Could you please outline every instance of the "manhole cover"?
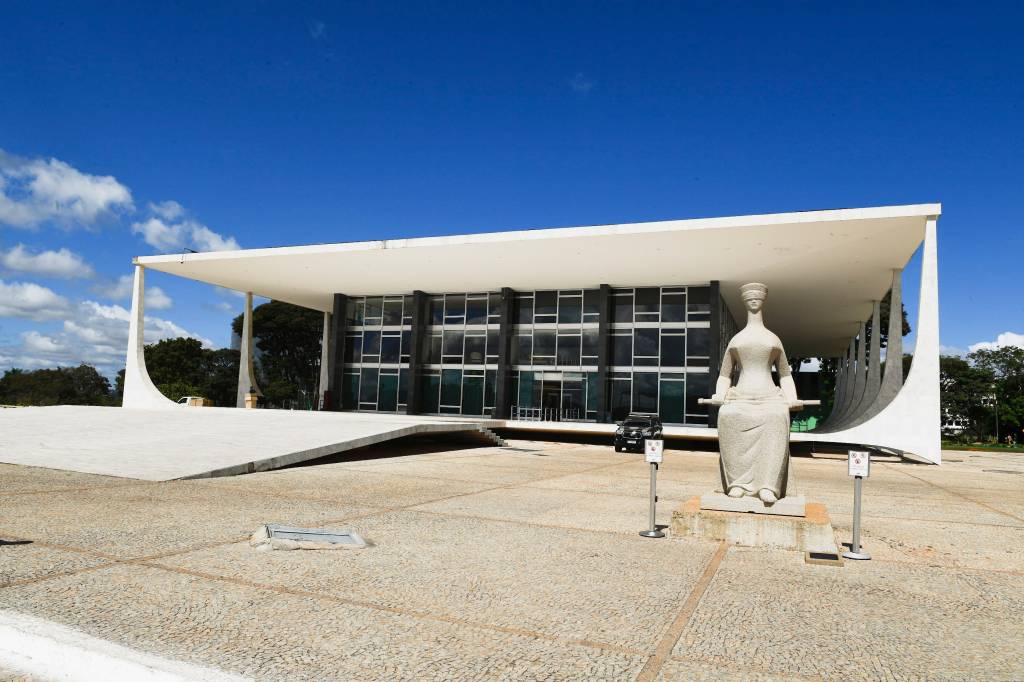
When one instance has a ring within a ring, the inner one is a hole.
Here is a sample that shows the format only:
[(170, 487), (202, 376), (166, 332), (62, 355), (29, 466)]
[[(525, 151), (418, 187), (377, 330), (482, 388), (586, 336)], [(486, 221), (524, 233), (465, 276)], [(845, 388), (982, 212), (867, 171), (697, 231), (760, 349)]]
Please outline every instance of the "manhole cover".
[(995, 469), (984, 469), (983, 472), (995, 473), (1012, 474), (1021, 475), (1019, 474), (1024, 474), (1024, 471), (1011, 470)]

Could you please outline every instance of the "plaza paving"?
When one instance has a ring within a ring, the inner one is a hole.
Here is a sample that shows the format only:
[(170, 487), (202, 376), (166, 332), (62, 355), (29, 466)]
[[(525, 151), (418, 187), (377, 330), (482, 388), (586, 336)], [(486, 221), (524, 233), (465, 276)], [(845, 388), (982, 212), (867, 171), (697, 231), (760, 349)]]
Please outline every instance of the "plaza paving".
[[(648, 540), (636, 535), (646, 524), (648, 469), (640, 457), (593, 445), (510, 441), (509, 446), (466, 449), (424, 441), (376, 445), (328, 462), (238, 477), (156, 483), (14, 465), (0, 465), (0, 540), (29, 542), (0, 545), (0, 610), (45, 618), (136, 650), (255, 678), (324, 680), (513, 679), (517, 680), (836, 679), (1024, 680), (1024, 456), (947, 452), (943, 467), (877, 461), (865, 486), (864, 546), (875, 559), (836, 567), (807, 565), (799, 553), (689, 539)], [(373, 543), (366, 551), (255, 552), (245, 538), (263, 522), (353, 529)], [(795, 458), (796, 481), (810, 500), (826, 503), (839, 541), (849, 540), (853, 489), (842, 459)], [(659, 522), (667, 525), (674, 507), (715, 485), (717, 454), (668, 450), (659, 477)]]

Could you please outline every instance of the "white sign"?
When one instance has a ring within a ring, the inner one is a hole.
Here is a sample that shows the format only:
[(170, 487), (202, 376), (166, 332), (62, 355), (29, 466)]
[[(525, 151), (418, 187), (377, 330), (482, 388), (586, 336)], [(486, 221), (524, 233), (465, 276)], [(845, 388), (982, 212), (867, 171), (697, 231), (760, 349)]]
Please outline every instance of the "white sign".
[(660, 439), (647, 439), (645, 442), (645, 457), (647, 463), (661, 463), (663, 460), (663, 445), (664, 441)]
[(860, 451), (850, 450), (848, 453), (848, 474), (851, 476), (868, 477), (870, 473), (870, 453), (867, 451)]

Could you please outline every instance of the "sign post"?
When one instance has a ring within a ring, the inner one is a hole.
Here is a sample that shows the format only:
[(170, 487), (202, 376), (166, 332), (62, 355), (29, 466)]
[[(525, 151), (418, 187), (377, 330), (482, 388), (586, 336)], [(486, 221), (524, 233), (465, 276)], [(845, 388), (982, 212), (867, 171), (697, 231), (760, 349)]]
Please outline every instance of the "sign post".
[(641, 531), (639, 535), (650, 538), (662, 538), (666, 535), (656, 527), (656, 479), (658, 467), (663, 459), (663, 440), (646, 439), (645, 444), (645, 459), (651, 465), (650, 476), (649, 530)]
[(848, 474), (854, 477), (855, 482), (854, 489), (853, 535), (849, 550), (843, 553), (844, 558), (855, 560), (870, 560), (871, 556), (867, 553), (861, 551), (860, 542), (861, 518), (861, 502), (862, 482), (864, 478), (870, 475), (870, 452), (851, 450), (848, 453)]

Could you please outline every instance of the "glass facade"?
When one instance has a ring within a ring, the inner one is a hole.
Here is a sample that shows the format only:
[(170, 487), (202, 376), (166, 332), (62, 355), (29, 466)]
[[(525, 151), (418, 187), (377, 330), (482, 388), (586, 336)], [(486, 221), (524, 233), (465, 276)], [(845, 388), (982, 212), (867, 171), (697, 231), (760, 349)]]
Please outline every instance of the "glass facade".
[[(711, 344), (709, 286), (667, 286), (612, 289), (608, 303), (606, 399), (612, 420), (621, 420), (630, 412), (658, 413), (666, 424), (708, 425), (707, 407), (697, 405), (697, 397), (708, 397)], [(515, 410), (545, 409), (565, 420), (594, 420), (598, 419), (601, 295), (599, 289), (516, 291), (511, 318), (508, 370), (508, 404)], [(422, 352), (420, 412), (426, 414), (489, 416), (495, 412), (502, 298), (497, 292), (428, 295)], [(413, 296), (350, 297), (347, 304), (342, 409), (405, 412), (409, 393)]]

